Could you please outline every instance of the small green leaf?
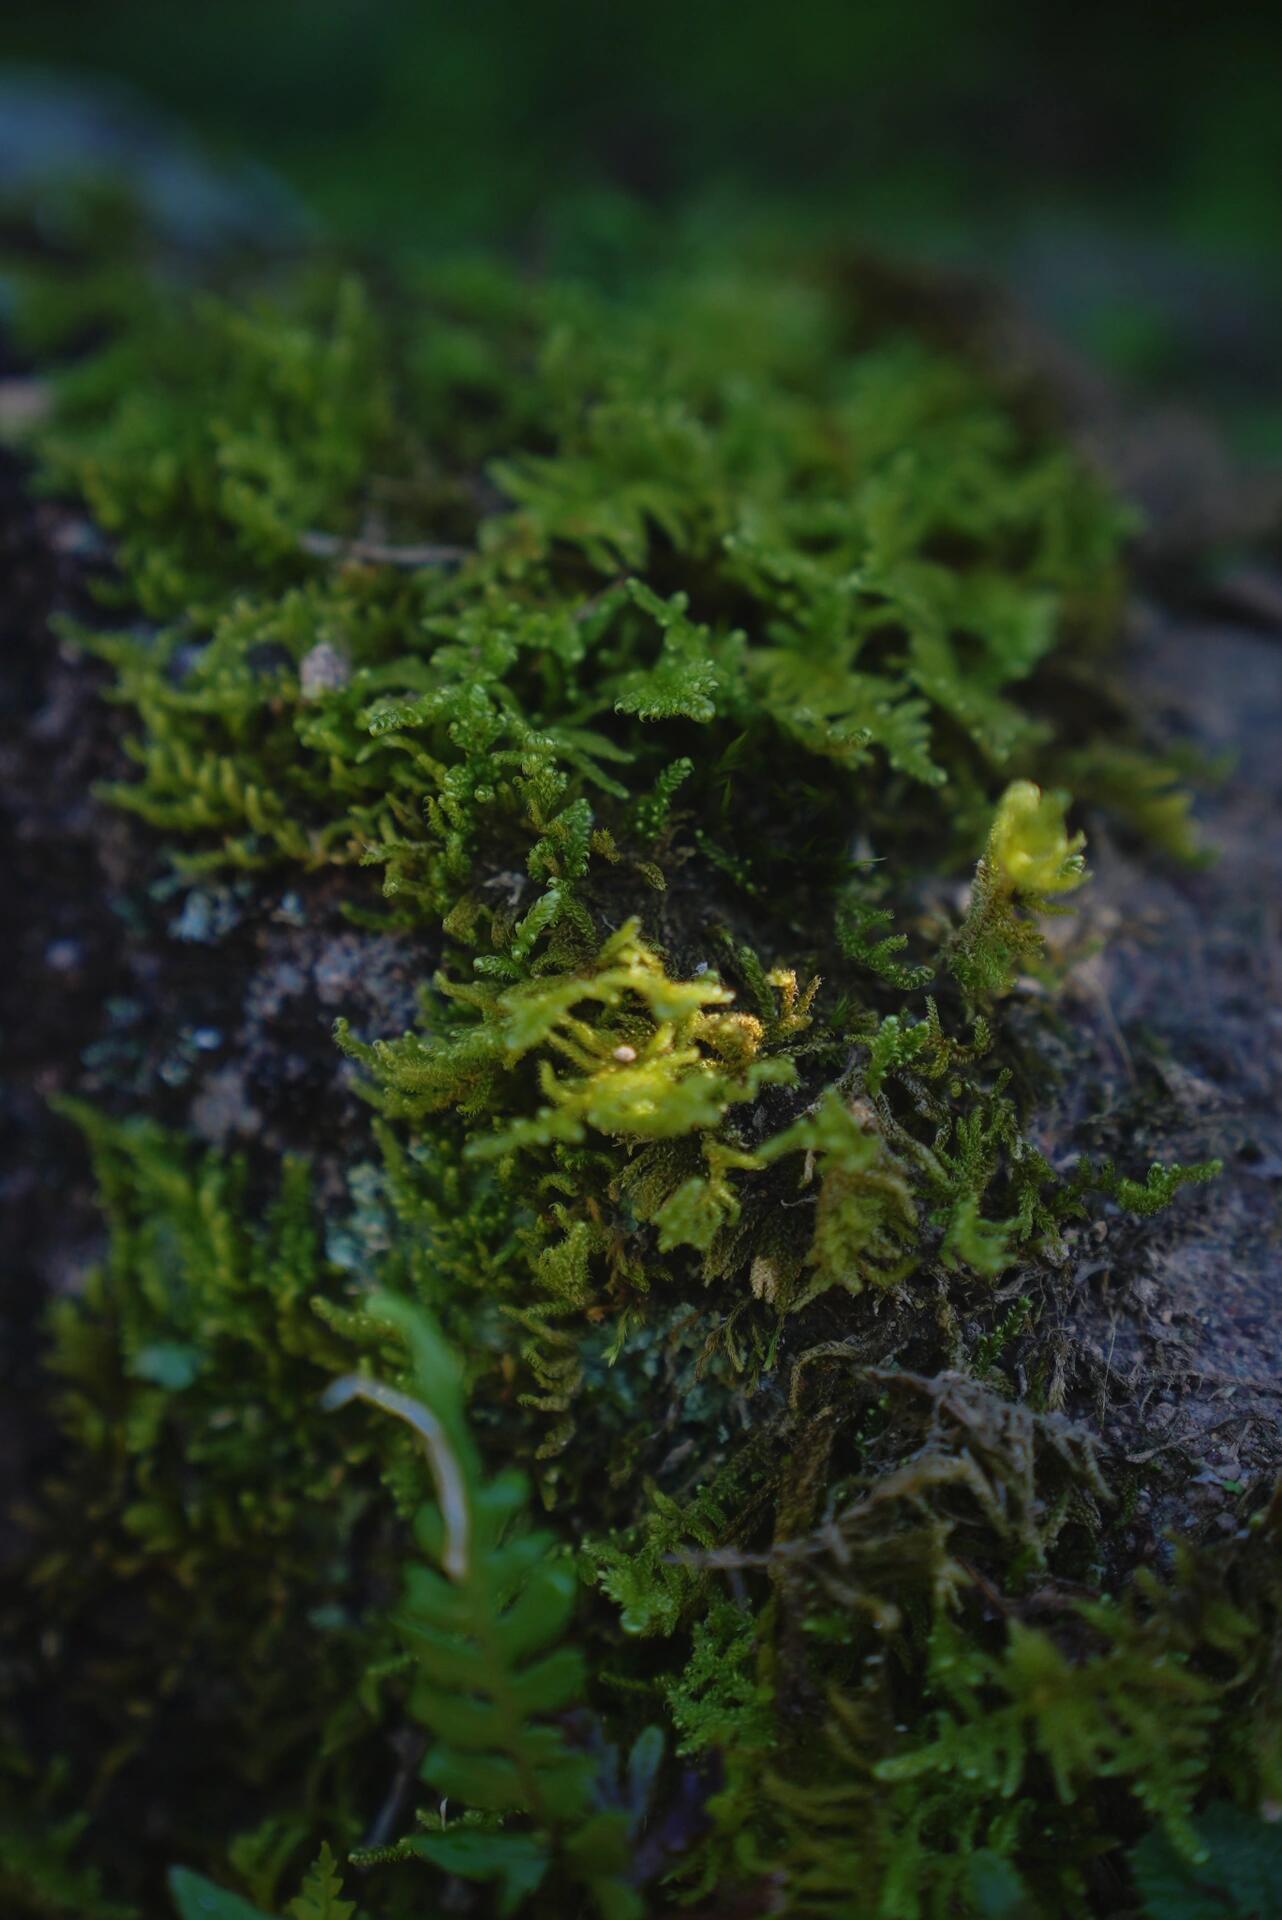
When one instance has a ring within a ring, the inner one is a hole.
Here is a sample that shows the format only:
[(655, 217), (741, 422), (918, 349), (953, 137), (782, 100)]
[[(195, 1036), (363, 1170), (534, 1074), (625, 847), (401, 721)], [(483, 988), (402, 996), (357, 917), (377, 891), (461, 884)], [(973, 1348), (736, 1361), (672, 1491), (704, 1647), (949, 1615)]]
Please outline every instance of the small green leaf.
[(1028, 1920), (1034, 1911), (1022, 1879), (1010, 1861), (988, 1849), (981, 1849), (972, 1856), (968, 1865), (969, 1891), (977, 1912), (985, 1920)]
[(1132, 1868), (1147, 1920), (1278, 1920), (1282, 1913), (1282, 1824), (1266, 1822), (1227, 1803), (1212, 1803), (1194, 1824), (1194, 1834), (1206, 1857), (1197, 1862), (1178, 1852), (1162, 1829), (1153, 1829), (1132, 1853)]
[(289, 1920), (351, 1920), (356, 1912), (355, 1904), (343, 1898), (341, 1881), (332, 1851), (327, 1842), (307, 1872), (300, 1893), (290, 1904), (288, 1910)]
[(269, 1916), (236, 1894), (218, 1886), (203, 1876), (185, 1868), (175, 1867), (169, 1872), (169, 1888), (181, 1920), (272, 1920)]
[(460, 1826), (437, 1833), (416, 1835), (408, 1844), (412, 1852), (448, 1872), (473, 1881), (498, 1881), (498, 1911), (502, 1920), (516, 1912), (524, 1900), (540, 1886), (550, 1862), (546, 1848), (537, 1835), (501, 1832), (496, 1829)]
[(196, 1347), (178, 1342), (156, 1342), (142, 1348), (133, 1358), (130, 1371), (134, 1378), (174, 1391), (181, 1391), (192, 1385), (203, 1369), (202, 1355)]

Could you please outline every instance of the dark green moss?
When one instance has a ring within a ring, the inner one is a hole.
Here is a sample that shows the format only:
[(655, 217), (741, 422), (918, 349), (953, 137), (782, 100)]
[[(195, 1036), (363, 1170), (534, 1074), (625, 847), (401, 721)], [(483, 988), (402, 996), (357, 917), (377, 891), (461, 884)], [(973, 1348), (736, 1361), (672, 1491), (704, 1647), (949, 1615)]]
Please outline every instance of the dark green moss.
[[(1150, 1211), (1211, 1167), (1053, 1166), (1028, 1136), (1034, 1006), (1058, 981), (1039, 929), (1087, 877), (1059, 781), (1186, 853), (1186, 800), (1122, 725), (1096, 726), (1081, 691), (1114, 630), (1123, 518), (1094, 481), (973, 368), (878, 327), (820, 267), (721, 261), (632, 288), (625, 300), (470, 266), (372, 296), (321, 274), (229, 302), (167, 294), (67, 376), (40, 454), (45, 485), (82, 496), (115, 541), (111, 597), (148, 617), (81, 636), (112, 665), (139, 772), (107, 795), (151, 824), (178, 874), (330, 875), (361, 924), (397, 923), (440, 959), (416, 1031), (392, 1040), (338, 1027), (378, 1121), (342, 1206), (290, 1162), (261, 1218), (243, 1171), (137, 1120), (79, 1114), (95, 1145), (113, 1239), (103, 1271), (54, 1318), (68, 1465), (46, 1498), (36, 1582), (57, 1632), (42, 1679), (64, 1699), (72, 1795), (123, 1809), (90, 1843), (122, 1892), (154, 1911), (156, 1859), (180, 1859), (274, 1906), (322, 1841), (364, 1848), (363, 1907), (389, 1919), (479, 1884), (460, 1910), (625, 1915), (707, 1895), (798, 1914), (1089, 1913), (1147, 1825), (1191, 1858), (1200, 1798), (1276, 1796), (1276, 1512), (1257, 1513), (1223, 1566), (1232, 1594), (1217, 1609), (1201, 1562), (1100, 1598), (1118, 1506), (1090, 1436), (1014, 1395), (1014, 1368), (1066, 1266), (1065, 1228), (1094, 1204)], [(435, 1481), (402, 1426), (319, 1404), (326, 1381), (361, 1364), (426, 1405)], [(522, 1462), (556, 1534), (519, 1534), (524, 1491), (491, 1471)], [(202, 1798), (172, 1755), (196, 1743), (217, 1784)], [(504, 1608), (527, 1604), (535, 1625), (504, 1651)], [(455, 1509), (477, 1516), (478, 1559), (458, 1548)], [(410, 1778), (420, 1762), (432, 1801), (416, 1834)], [(30, 1910), (67, 1910), (32, 1867)], [(534, 1653), (561, 1661), (542, 1692), (522, 1666)]]

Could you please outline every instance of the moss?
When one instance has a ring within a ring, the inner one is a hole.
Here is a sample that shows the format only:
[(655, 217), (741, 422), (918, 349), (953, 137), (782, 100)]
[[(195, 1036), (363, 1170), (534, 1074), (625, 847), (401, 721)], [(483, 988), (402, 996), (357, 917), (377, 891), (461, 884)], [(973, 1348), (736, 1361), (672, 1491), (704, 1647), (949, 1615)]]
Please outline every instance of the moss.
[[(44, 485), (81, 496), (114, 539), (113, 614), (82, 636), (112, 666), (138, 772), (106, 795), (145, 820), (178, 874), (327, 875), (357, 919), (400, 924), (439, 959), (415, 1030), (390, 1041), (338, 1025), (376, 1118), (343, 1207), (289, 1162), (266, 1212), (244, 1170), (136, 1118), (77, 1113), (94, 1144), (112, 1238), (105, 1266), (53, 1319), (67, 1462), (45, 1498), (36, 1582), (60, 1640), (44, 1683), (59, 1690), (76, 1796), (124, 1809), (86, 1840), (126, 1896), (157, 1912), (157, 1861), (177, 1860), (276, 1908), (322, 1840), (362, 1852), (361, 1910), (392, 1920), (473, 1881), (470, 1911), (631, 1914), (712, 1891), (796, 1913), (994, 1913), (992, 1888), (1047, 1914), (1088, 1914), (1146, 1824), (1191, 1856), (1199, 1797), (1276, 1794), (1277, 1753), (1224, 1731), (1264, 1722), (1276, 1695), (1271, 1508), (1232, 1557), (1238, 1595), (1218, 1612), (1192, 1555), (1171, 1580), (1098, 1597), (1116, 1505), (1091, 1437), (1016, 1398), (1012, 1358), (1063, 1281), (1067, 1224), (1110, 1202), (1144, 1214), (1211, 1167), (1055, 1166), (1033, 1142), (1035, 996), (1057, 985), (1040, 926), (1087, 877), (1065, 778), (1178, 852), (1187, 841), (1169, 773), (1077, 696), (1114, 631), (1122, 517), (1093, 480), (972, 367), (880, 327), (819, 264), (713, 262), (606, 295), (474, 267), (403, 277), (380, 297), (321, 272), (219, 300), (167, 292), (68, 374), (39, 454)], [(401, 1425), (320, 1407), (326, 1381), (359, 1367), (418, 1402), (436, 1477)], [(199, 1808), (172, 1756), (194, 1740), (219, 1785)], [(522, 1462), (555, 1532), (525, 1531), (510, 1464)], [(450, 1547), (458, 1511), (476, 1518), (484, 1564)], [(370, 1307), (377, 1286), (413, 1361)], [(398, 1607), (399, 1566), (428, 1556)]]

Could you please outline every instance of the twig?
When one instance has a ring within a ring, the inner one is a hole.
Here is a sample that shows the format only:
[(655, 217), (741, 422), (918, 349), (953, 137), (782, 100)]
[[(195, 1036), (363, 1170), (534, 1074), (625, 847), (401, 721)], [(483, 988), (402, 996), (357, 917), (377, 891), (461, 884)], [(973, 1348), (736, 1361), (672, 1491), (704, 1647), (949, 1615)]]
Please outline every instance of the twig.
[(303, 552), (317, 559), (354, 559), (376, 564), (410, 568), (452, 564), (467, 558), (470, 549), (460, 546), (441, 544), (395, 544), (358, 538), (348, 539), (318, 530), (308, 530), (299, 535), (298, 544)]

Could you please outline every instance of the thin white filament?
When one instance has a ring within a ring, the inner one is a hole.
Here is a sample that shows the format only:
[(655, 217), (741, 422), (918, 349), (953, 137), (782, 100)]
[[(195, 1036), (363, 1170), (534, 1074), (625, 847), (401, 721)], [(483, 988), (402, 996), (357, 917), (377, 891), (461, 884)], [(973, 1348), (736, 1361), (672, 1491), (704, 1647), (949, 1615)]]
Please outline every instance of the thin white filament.
[(355, 1399), (362, 1399), (406, 1421), (423, 1439), (437, 1494), (445, 1530), (442, 1566), (446, 1574), (457, 1583), (467, 1576), (470, 1547), (470, 1523), (465, 1480), (442, 1423), (425, 1405), (377, 1380), (354, 1374), (337, 1379), (324, 1393), (323, 1406), (332, 1411)]

